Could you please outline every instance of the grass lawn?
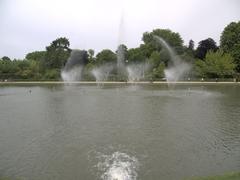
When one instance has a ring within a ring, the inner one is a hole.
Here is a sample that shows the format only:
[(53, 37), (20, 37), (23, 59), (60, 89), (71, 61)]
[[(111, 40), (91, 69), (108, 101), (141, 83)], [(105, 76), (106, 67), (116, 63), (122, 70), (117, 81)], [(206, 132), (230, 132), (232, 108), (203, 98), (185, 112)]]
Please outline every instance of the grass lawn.
[(236, 172), (238, 173), (230, 173), (223, 175), (216, 176), (202, 177), (193, 177), (195, 178), (185, 179), (188, 180), (240, 180), (240, 172)]

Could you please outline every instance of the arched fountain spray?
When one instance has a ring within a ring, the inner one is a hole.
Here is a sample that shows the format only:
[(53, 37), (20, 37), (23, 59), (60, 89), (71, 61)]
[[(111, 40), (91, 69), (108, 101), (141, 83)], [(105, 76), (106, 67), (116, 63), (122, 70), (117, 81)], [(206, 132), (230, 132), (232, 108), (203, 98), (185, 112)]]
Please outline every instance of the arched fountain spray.
[(154, 37), (157, 41), (158, 42), (165, 48), (166, 48), (170, 56), (171, 65), (166, 69), (164, 71), (165, 76), (167, 80), (167, 82), (175, 82), (180, 80), (191, 68), (191, 67), (188, 63), (184, 62), (168, 44), (164, 39), (158, 36), (154, 35)]

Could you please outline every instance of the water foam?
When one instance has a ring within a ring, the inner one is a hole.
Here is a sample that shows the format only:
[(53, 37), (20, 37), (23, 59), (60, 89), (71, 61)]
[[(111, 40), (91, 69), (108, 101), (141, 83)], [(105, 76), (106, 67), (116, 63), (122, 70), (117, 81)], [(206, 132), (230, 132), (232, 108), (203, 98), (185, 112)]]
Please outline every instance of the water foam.
[(137, 171), (139, 167), (139, 163), (137, 159), (133, 156), (129, 156), (128, 154), (120, 152), (113, 152), (115, 153), (109, 155), (105, 155), (101, 154), (99, 157), (99, 162), (97, 165), (98, 170), (101, 172), (101, 179), (104, 180), (136, 180), (137, 178)]

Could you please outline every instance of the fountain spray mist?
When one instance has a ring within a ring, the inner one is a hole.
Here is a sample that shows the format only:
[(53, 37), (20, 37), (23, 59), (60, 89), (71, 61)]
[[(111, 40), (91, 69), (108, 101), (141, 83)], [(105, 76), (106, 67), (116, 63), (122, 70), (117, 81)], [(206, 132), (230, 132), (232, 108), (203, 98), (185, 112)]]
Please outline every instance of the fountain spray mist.
[(87, 56), (88, 56), (86, 51), (82, 50), (72, 50), (71, 54), (66, 63), (64, 68), (62, 69), (61, 74), (62, 79), (67, 82), (76, 81), (80, 81), (82, 76), (82, 71), (87, 61)]
[(133, 64), (129, 65), (126, 67), (128, 75), (128, 81), (132, 82), (136, 81), (140, 81), (140, 80), (145, 78), (145, 72), (149, 70), (150, 66), (148, 63), (139, 63), (137, 64)]
[(104, 64), (104, 65), (94, 68), (91, 72), (95, 78), (97, 82), (106, 81), (107, 81), (111, 71), (114, 69), (114, 65), (112, 64)]
[(125, 57), (126, 59), (125, 54), (124, 37), (125, 33), (124, 20), (124, 10), (122, 7), (121, 17), (119, 27), (118, 43), (117, 54), (117, 72), (118, 80), (120, 80), (124, 77), (126, 76)]
[(123, 10), (122, 10), (120, 22), (119, 27), (118, 45), (117, 56), (117, 65), (118, 69), (119, 69), (123, 68), (124, 64), (124, 51), (123, 46), (121, 46), (124, 42), (123, 43), (124, 39), (124, 14)]
[(175, 82), (181, 79), (191, 68), (191, 66), (187, 63), (182, 60), (168, 44), (164, 39), (158, 36), (154, 36), (155, 39), (165, 48), (166, 48), (169, 53), (170, 57), (171, 65), (166, 69), (164, 71), (165, 76), (167, 80), (167, 82)]

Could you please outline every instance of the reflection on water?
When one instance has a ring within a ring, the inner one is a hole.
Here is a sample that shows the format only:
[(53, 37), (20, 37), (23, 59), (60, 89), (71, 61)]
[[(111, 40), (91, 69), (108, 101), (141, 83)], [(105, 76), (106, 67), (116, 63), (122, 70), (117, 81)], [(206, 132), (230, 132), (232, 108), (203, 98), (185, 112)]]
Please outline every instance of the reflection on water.
[(22, 86), (0, 86), (0, 176), (4, 176), (14, 178), (38, 180), (43, 179), (66, 179), (70, 180), (81, 179), (89, 180), (98, 179), (111, 180), (116, 179), (120, 180), (141, 179), (181, 179), (192, 176), (200, 176), (220, 174), (230, 171), (237, 171), (240, 167), (240, 160), (239, 156), (240, 148), (240, 93), (240, 87), (236, 85), (178, 85), (170, 88), (165, 85), (134, 85), (130, 86), (126, 85), (85, 86), (80, 85)]

